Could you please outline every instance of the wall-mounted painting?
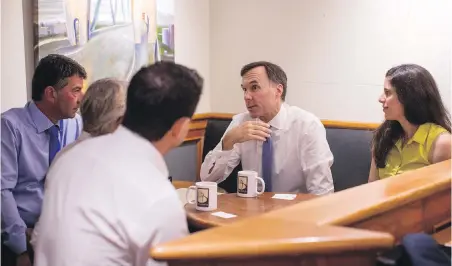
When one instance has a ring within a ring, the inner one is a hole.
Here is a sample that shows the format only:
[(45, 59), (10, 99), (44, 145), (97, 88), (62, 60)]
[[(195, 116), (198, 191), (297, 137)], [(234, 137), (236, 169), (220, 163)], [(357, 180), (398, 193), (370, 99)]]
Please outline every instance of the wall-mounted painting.
[(157, 0), (157, 31), (159, 52), (158, 53), (160, 60), (169, 60), (174, 61), (174, 0)]
[(34, 41), (35, 63), (47, 55), (53, 53), (62, 54), (72, 58), (83, 65), (88, 73), (87, 85), (100, 78), (113, 77), (123, 80), (130, 80), (131, 76), (142, 66), (160, 60), (174, 60), (174, 0), (38, 0), (34, 0)]

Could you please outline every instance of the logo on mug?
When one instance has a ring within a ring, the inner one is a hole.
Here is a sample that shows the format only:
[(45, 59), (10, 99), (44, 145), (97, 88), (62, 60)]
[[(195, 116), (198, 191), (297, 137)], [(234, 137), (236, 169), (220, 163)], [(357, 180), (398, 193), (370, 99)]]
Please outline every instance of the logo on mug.
[(246, 176), (239, 176), (238, 179), (238, 193), (247, 194), (248, 192), (248, 177)]
[(207, 188), (198, 188), (197, 191), (197, 206), (200, 207), (209, 207), (209, 189)]

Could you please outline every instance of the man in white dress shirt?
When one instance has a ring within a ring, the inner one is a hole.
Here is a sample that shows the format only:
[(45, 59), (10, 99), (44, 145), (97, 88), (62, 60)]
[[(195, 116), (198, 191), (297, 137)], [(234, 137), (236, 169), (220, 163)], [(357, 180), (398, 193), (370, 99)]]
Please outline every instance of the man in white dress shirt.
[(324, 126), (318, 118), (312, 114), (295, 106), (290, 106), (284, 102), (287, 90), (287, 78), (285, 72), (278, 66), (269, 62), (262, 61), (248, 64), (241, 69), (242, 82), (241, 86), (243, 90), (245, 102), (248, 112), (235, 115), (220, 142), (214, 149), (207, 154), (201, 168), (201, 179), (205, 181), (213, 181), (220, 182), (227, 178), (233, 170), (241, 161), (243, 170), (256, 170), (266, 183), (266, 191), (279, 192), (308, 193), (320, 195), (335, 192), (330, 168), (333, 163), (333, 157), (326, 139), (326, 134)]
[(196, 72), (185, 67), (171, 62), (159, 62), (138, 71), (131, 80), (128, 88), (125, 113), (122, 125), (113, 133), (83, 141), (61, 156), (48, 174), (53, 179), (47, 188), (44, 200), (42, 213), (39, 222), (39, 233), (35, 246), (35, 266), (54, 265), (123, 265), (166, 265), (149, 259), (149, 250), (154, 245), (182, 237), (188, 234), (185, 212), (174, 187), (168, 180), (168, 170), (163, 157), (168, 151), (182, 143), (189, 129), (189, 123), (199, 100), (202, 90), (202, 79)]

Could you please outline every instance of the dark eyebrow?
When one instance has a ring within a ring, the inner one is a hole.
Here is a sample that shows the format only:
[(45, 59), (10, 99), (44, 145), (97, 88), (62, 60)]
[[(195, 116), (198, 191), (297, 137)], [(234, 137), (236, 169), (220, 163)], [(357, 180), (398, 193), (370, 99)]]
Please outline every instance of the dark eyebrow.
[[(259, 85), (259, 82), (256, 80), (252, 80), (248, 83), (250, 84), (254, 84)], [(243, 88), (243, 84), (241, 84), (242, 89)]]

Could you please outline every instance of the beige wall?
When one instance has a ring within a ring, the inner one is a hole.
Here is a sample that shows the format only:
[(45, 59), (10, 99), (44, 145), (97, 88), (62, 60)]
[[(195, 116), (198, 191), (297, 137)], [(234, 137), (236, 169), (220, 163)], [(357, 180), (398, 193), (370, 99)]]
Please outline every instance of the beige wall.
[(364, 0), (321, 0), (311, 1), (289, 0), (280, 1), (276, 0), (211, 0), (210, 21), (211, 100), (212, 111), (225, 112), (239, 112), (244, 110), (240, 81), (239, 71), (242, 65), (255, 60), (270, 60), (282, 66), (288, 74), (289, 83), (287, 102), (301, 107), (313, 112), (322, 119), (330, 119), (378, 122), (382, 119), (381, 105), (376, 101), (381, 91), (386, 70), (397, 64), (411, 62), (420, 64), (430, 70), (436, 79), (447, 106), (450, 110), (451, 84), (451, 26), (450, 13), (452, 1), (444, 0), (431, 1), (425, 0), (382, 0), (378, 1)]
[[(242, 65), (255, 60), (269, 60), (279, 64), (286, 70), (289, 80), (287, 102), (309, 110), (323, 119), (351, 120), (377, 122), (381, 120), (382, 114), (377, 98), (381, 91), (385, 71), (393, 65), (409, 62), (421, 64), (430, 70), (436, 78), (447, 107), (451, 108), (452, 44), (452, 27), (449, 13), (452, 8), (451, 0), (382, 0), (378, 1), (364, 0), (348, 0), (346, 6), (342, 0), (324, 0), (310, 1), (288, 0), (281, 1), (273, 0), (175, 0), (175, 61), (197, 69), (205, 79), (204, 92), (196, 112), (239, 112), (244, 110), (239, 72)], [(31, 16), (31, 6), (20, 1), (2, 1), (1, 16), (2, 27), (1, 62), (2, 111), (25, 104), (33, 67), (31, 18), (29, 24), (23, 22)]]
[(213, 18), (210, 17), (209, 4), (213, 1), (205, 0), (175, 0), (175, 61), (188, 66), (197, 69), (204, 79), (204, 90), (197, 109), (196, 113), (211, 112), (211, 92), (210, 73), (211, 69), (210, 64), (210, 24)]
[[(29, 82), (27, 79), (27, 70), (26, 63), (28, 59), (26, 56), (31, 56), (30, 51), (31, 47), (26, 47), (25, 42), (25, 38), (29, 38), (27, 29), (24, 29), (24, 9), (27, 9), (26, 0), (21, 1), (1, 1), (1, 77), (1, 110), (2, 112), (10, 108), (23, 106), (27, 98), (27, 87)], [(21, 4), (25, 1), (25, 5)]]

